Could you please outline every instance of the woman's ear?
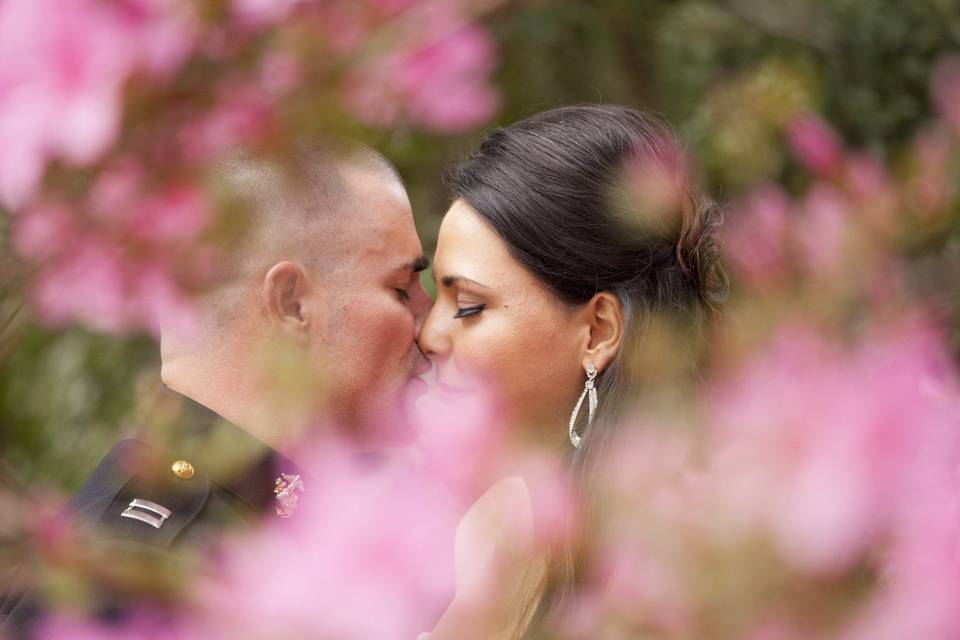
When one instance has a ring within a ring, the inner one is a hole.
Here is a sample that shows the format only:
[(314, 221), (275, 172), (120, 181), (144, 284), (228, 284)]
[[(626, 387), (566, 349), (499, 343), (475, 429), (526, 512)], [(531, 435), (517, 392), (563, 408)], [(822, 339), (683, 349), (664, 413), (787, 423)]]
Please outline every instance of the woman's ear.
[(584, 368), (588, 362), (593, 362), (599, 371), (603, 372), (613, 360), (621, 348), (624, 334), (624, 318), (622, 304), (617, 296), (608, 292), (599, 292), (586, 305), (583, 311), (585, 320), (588, 330), (588, 337), (585, 343), (582, 357)]
[(290, 261), (283, 261), (270, 268), (264, 279), (261, 292), (263, 305), (272, 328), (282, 334), (298, 340), (306, 340), (309, 318), (304, 308), (304, 298), (308, 288), (305, 270), (300, 264)]

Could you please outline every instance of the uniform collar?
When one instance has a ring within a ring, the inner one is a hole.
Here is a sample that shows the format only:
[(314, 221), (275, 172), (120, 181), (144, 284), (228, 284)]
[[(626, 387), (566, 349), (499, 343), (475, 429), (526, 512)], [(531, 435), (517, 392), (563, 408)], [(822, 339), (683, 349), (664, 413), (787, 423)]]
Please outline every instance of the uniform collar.
[(264, 512), (274, 506), (276, 480), (283, 474), (304, 475), (296, 464), (257, 438), (191, 398), (164, 387), (159, 393), (148, 422), (148, 439), (174, 453), (176, 457), (202, 469), (216, 488), (239, 501), (255, 512)]

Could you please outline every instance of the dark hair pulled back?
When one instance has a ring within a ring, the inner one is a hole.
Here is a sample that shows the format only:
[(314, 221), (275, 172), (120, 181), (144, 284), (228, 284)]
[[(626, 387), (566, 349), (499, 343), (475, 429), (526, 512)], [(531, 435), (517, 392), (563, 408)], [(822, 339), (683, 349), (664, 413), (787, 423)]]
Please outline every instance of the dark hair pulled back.
[[(668, 125), (656, 116), (627, 107), (612, 105), (582, 105), (552, 109), (490, 132), (477, 151), (449, 172), (446, 179), (455, 197), (465, 200), (506, 244), (512, 255), (565, 305), (583, 305), (599, 292), (615, 293), (624, 310), (628, 342), (636, 340), (645, 319), (658, 313), (687, 325), (701, 325), (725, 298), (727, 285), (717, 249), (716, 232), (722, 218), (719, 207), (690, 181), (683, 165), (678, 140)], [(635, 388), (619, 355), (597, 379), (602, 408), (589, 432), (578, 427), (583, 439), (570, 458), (570, 478), (585, 500), (604, 451)], [(517, 635), (526, 638), (538, 638), (550, 613), (562, 605), (578, 584), (584, 558), (572, 545), (562, 552), (548, 552), (546, 573), (529, 595)], [(632, 198), (618, 199), (628, 181), (644, 170), (657, 171), (675, 186), (673, 206), (664, 228), (642, 228), (629, 224), (630, 218), (644, 220), (647, 212), (629, 210), (644, 204)]]
[(475, 153), (448, 173), (447, 181), (455, 196), (466, 200), (506, 243), (513, 256), (564, 302), (582, 305), (600, 291), (616, 293), (627, 310), (698, 311), (715, 308), (723, 298), (726, 283), (719, 265), (714, 232), (721, 220), (720, 209), (706, 196), (685, 180), (680, 184), (678, 226), (671, 234), (638, 233), (626, 225), (610, 198), (623, 179), (625, 166), (633, 159), (658, 162), (668, 169), (675, 166), (679, 146), (669, 126), (656, 116), (626, 107), (611, 105), (582, 105), (553, 109), (491, 132)]

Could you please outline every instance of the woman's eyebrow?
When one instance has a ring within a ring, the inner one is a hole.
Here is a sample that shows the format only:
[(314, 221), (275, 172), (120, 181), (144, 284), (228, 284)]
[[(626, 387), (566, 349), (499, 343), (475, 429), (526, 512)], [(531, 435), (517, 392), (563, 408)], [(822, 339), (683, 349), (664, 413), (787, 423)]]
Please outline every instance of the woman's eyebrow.
[(484, 289), (489, 289), (488, 286), (464, 276), (454, 275), (448, 275), (442, 277), (440, 281), (442, 285), (449, 288), (460, 282), (466, 282)]

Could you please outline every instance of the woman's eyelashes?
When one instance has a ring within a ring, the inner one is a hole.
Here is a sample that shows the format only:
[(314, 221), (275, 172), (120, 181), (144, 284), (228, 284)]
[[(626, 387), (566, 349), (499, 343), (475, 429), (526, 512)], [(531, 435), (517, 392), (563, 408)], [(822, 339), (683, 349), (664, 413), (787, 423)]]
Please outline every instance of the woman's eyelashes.
[(457, 311), (454, 316), (455, 319), (459, 319), (477, 315), (485, 309), (486, 305), (484, 304), (478, 304), (462, 307), (458, 307)]
[(394, 288), (395, 292), (397, 293), (399, 298), (402, 302), (406, 302), (410, 301), (410, 294), (406, 289), (402, 288)]

